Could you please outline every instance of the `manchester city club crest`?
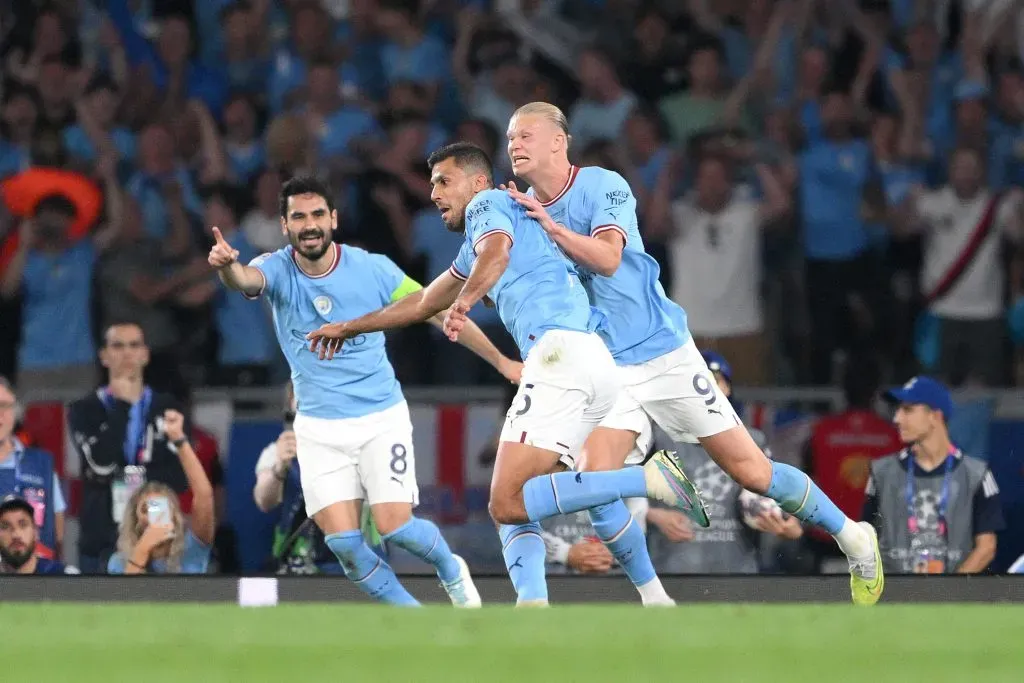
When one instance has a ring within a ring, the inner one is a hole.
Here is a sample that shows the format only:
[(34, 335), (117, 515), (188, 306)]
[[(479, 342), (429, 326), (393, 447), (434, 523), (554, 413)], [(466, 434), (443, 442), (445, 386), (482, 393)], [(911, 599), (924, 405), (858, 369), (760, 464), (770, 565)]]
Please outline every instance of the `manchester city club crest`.
[(326, 315), (330, 313), (333, 307), (331, 299), (326, 296), (319, 296), (314, 299), (313, 303), (316, 311), (321, 315)]

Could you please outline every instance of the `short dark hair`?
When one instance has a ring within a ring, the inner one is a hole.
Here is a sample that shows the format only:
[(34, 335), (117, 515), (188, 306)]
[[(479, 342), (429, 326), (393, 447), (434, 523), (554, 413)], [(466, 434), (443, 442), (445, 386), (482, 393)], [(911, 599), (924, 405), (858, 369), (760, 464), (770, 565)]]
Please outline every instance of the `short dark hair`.
[(49, 194), (38, 201), (33, 212), (35, 216), (44, 211), (51, 211), (71, 219), (77, 218), (78, 210), (74, 203), (67, 197), (61, 194)]
[(306, 194), (315, 194), (324, 199), (330, 212), (335, 210), (334, 202), (327, 183), (314, 176), (295, 176), (284, 183), (279, 194), (279, 208), (281, 217), (286, 219), (289, 197)]
[(143, 343), (145, 343), (145, 332), (140, 322), (136, 320), (124, 318), (126, 319), (114, 319), (109, 321), (103, 329), (102, 342), (102, 347), (106, 348), (108, 344), (108, 337), (112, 329), (116, 327), (136, 327), (142, 335), (143, 339)]
[(471, 142), (459, 141), (444, 146), (431, 153), (427, 160), (428, 166), (432, 172), (435, 165), (448, 159), (454, 159), (456, 165), (462, 169), (471, 169), (485, 175), (493, 186), (493, 165), (487, 152)]

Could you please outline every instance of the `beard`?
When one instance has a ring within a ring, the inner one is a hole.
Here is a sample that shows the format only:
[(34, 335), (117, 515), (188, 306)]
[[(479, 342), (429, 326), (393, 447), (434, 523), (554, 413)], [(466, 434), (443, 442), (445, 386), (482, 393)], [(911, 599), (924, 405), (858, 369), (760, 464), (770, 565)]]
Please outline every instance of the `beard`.
[[(325, 255), (331, 246), (332, 242), (325, 230), (318, 228), (310, 228), (303, 231), (297, 234), (289, 232), (289, 242), (297, 252), (305, 258), (314, 261), (318, 260)], [(302, 244), (302, 240), (306, 238), (320, 238), (320, 244), (316, 246)]]
[(7, 548), (0, 548), (0, 561), (14, 569), (20, 569), (26, 563), (27, 563), (34, 553), (35, 545), (33, 544), (29, 546), (26, 546), (24, 550), (15, 552)]

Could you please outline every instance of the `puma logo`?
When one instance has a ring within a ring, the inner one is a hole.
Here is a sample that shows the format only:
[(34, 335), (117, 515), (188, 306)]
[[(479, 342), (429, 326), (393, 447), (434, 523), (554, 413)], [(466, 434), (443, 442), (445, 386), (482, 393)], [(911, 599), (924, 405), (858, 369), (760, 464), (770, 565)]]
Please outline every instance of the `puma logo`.
[(518, 567), (522, 569), (524, 568), (521, 562), (522, 556), (518, 556), (512, 564), (507, 567), (508, 571), (511, 572), (514, 568)]
[(721, 418), (722, 414), (721, 411), (717, 409), (708, 408), (707, 410), (708, 414), (716, 414), (720, 416)]
[(579, 472), (575, 474), (575, 482), (581, 484), (582, 482), (582, 474), (583, 473)]

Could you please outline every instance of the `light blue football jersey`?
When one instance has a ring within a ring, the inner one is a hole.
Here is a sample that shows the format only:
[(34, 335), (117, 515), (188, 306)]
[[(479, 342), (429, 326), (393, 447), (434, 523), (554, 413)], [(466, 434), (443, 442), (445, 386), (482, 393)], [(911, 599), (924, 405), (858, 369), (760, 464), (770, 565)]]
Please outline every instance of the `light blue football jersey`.
[(603, 323), (603, 316), (592, 310), (585, 292), (576, 273), (568, 268), (561, 252), (536, 221), (526, 216), (525, 211), (503, 190), (491, 189), (478, 193), (466, 208), (465, 239), (450, 270), (451, 274), (464, 281), (468, 278), (476, 258), (475, 247), (483, 239), (496, 233), (503, 233), (512, 240), (509, 263), (505, 272), (488, 293), (488, 297), (494, 302), (501, 320), (516, 342), (524, 359), (534, 344), (547, 330), (593, 331)]
[(593, 236), (609, 230), (619, 231), (626, 240), (621, 263), (612, 277), (601, 276), (577, 264), (571, 264), (578, 272), (593, 305), (605, 315), (606, 321), (599, 330), (618, 365), (639, 364), (661, 356), (682, 346), (690, 338), (685, 311), (668, 298), (659, 280), (660, 270), (658, 263), (646, 253), (638, 228), (636, 201), (627, 182), (617, 173), (598, 167), (573, 167), (566, 188), (551, 202), (544, 205), (552, 219), (579, 234)]
[[(334, 419), (360, 417), (387, 409), (403, 400), (401, 389), (385, 351), (385, 338), (382, 332), (359, 335), (346, 341), (333, 360), (320, 360), (310, 349), (306, 335), (324, 324), (352, 320), (390, 304), (394, 293), (407, 277), (389, 258), (353, 246), (333, 244), (332, 248), (336, 250), (335, 265), (325, 274), (315, 277), (306, 274), (297, 266), (291, 245), (256, 258), (249, 264), (262, 272), (267, 282), (262, 293), (271, 305), (276, 337), (289, 364), (300, 414), (318, 418)], [(236, 330), (237, 334), (246, 334), (246, 330)]]

